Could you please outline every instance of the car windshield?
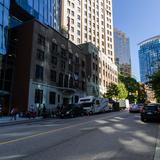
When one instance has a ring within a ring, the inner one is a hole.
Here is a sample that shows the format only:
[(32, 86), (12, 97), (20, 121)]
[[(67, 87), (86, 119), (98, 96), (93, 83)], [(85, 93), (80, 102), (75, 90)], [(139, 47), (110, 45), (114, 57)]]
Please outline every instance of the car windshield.
[(83, 103), (82, 102), (81, 107), (91, 107), (92, 105), (92, 103)]

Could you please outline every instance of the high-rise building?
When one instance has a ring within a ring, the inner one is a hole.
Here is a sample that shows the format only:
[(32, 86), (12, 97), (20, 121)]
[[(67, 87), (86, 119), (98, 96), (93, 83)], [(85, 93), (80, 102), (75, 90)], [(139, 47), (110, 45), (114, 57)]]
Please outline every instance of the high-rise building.
[(76, 44), (80, 44), (88, 42), (92, 42), (99, 50), (99, 78), (99, 82), (101, 90), (101, 94), (105, 94), (107, 86), (110, 82), (117, 83), (117, 69), (115, 64), (114, 55), (113, 31), (112, 10), (112, 0), (76, 0), (78, 1), (72, 0), (62, 0), (61, 19), (61, 27), (65, 29), (68, 33), (69, 37), (70, 40)]
[(139, 44), (140, 48), (139, 49), (139, 56), (140, 70), (140, 74), (141, 82), (146, 82), (150, 79), (148, 77), (158, 70), (160, 69), (160, 35), (153, 37), (143, 41), (140, 43)]
[(114, 29), (114, 43), (115, 59), (115, 63), (117, 64), (119, 73), (124, 76), (129, 77), (131, 77), (131, 63), (130, 48), (129, 39), (124, 32), (121, 31), (117, 29)]
[(10, 1), (8, 0), (0, 0), (0, 62), (1, 60), (1, 55), (6, 53), (7, 49), (7, 35), (8, 31), (9, 17), (9, 13)]
[[(16, 7), (16, 13), (14, 13), (14, 16), (15, 18), (23, 21), (25, 19), (26, 15), (24, 17), (24, 15), (25, 12), (29, 14), (31, 15), (42, 23), (43, 23), (52, 27), (57, 30), (59, 30), (60, 24), (60, 0), (38, 0), (12, 0), (11, 4), (15, 3), (14, 4), (13, 8), (15, 9)], [(24, 12), (18, 10), (20, 6), (24, 11)], [(20, 12), (23, 13), (22, 15), (19, 14)]]

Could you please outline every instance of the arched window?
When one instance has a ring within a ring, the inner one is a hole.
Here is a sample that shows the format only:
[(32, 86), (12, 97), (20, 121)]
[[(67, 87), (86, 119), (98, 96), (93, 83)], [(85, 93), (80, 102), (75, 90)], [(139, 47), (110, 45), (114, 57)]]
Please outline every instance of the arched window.
[(61, 72), (59, 75), (59, 86), (62, 87), (63, 87), (63, 74)]

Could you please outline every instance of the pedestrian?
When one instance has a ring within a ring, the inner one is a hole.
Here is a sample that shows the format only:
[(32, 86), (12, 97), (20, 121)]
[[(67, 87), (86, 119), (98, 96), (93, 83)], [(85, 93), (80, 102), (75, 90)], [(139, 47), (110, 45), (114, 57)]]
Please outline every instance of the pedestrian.
[(14, 106), (11, 111), (11, 120), (14, 120), (12, 119), (16, 120), (17, 112), (17, 110)]
[(44, 103), (43, 105), (43, 112), (42, 110), (43, 114), (43, 118), (46, 118), (46, 108)]

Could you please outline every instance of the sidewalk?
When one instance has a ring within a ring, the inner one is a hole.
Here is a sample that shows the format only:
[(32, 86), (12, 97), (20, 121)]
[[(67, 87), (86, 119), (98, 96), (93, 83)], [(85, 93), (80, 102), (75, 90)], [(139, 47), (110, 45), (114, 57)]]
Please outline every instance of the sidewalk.
[(0, 128), (2, 126), (6, 126), (20, 124), (26, 123), (30, 122), (28, 123), (33, 122), (37, 122), (42, 120), (43, 118), (42, 117), (30, 118), (31, 119), (17, 116), (16, 120), (12, 120), (10, 116), (0, 116)]

